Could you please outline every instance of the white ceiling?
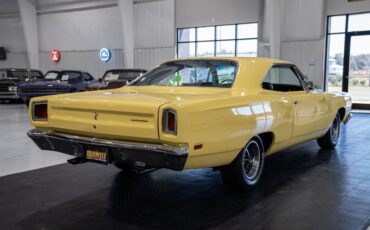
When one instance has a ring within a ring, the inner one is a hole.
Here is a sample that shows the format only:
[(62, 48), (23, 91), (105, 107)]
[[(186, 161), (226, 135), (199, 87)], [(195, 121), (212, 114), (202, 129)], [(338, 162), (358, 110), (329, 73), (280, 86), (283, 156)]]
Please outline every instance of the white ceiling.
[[(27, 0), (29, 1), (36, 5), (36, 6), (38, 10), (42, 10), (52, 8), (57, 8), (61, 7), (62, 8), (67, 6), (70, 7), (77, 6), (83, 4), (92, 4), (96, 3), (100, 4), (109, 3), (115, 3), (118, 1), (116, 0)], [(17, 0), (0, 0), (0, 15), (4, 15), (15, 14), (19, 13), (18, 2)], [(136, 3), (140, 3), (154, 1), (160, 1), (158, 0), (133, 0), (135, 4)]]

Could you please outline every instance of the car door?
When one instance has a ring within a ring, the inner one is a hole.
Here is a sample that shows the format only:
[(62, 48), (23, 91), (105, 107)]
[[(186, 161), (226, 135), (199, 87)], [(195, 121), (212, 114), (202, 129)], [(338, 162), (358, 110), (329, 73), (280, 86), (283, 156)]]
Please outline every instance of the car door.
[(289, 93), (291, 97), (294, 104), (294, 124), (293, 129), (292, 138), (307, 139), (312, 138), (320, 133), (326, 126), (328, 117), (327, 116), (329, 107), (326, 99), (325, 94), (311, 90), (307, 89), (306, 84), (297, 67), (290, 65), (282, 66), (280, 71), (281, 77), (280, 81), (288, 86)]
[(293, 113), (293, 123), (292, 127), (291, 138), (297, 140), (297, 142), (309, 139), (321, 132), (326, 126), (328, 117), (327, 116), (329, 107), (326, 101), (325, 94), (306, 89), (306, 84), (298, 69), (294, 65), (288, 64), (277, 64), (272, 67), (269, 72), (268, 79), (265, 78), (263, 83), (265, 89), (267, 88), (273, 91), (281, 92), (288, 98), (290, 98), (289, 102), (292, 103)]

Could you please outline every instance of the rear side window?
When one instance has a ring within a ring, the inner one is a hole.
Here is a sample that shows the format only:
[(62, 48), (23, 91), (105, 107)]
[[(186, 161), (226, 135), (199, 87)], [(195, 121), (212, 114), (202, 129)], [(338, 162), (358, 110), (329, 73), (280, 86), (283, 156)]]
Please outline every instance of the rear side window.
[(93, 77), (87, 73), (83, 73), (83, 77), (84, 81), (89, 81), (93, 80)]
[(63, 81), (70, 83), (76, 83), (82, 81), (81, 73), (77, 72), (63, 72), (60, 80)]
[(43, 77), (43, 76), (41, 72), (37, 71), (31, 71), (30, 74), (31, 78), (38, 79), (44, 78)]
[(296, 73), (293, 71), (292, 66), (273, 66), (266, 75), (262, 83), (262, 87), (265, 89), (270, 90), (286, 92), (293, 91), (303, 91), (304, 89), (300, 80)]

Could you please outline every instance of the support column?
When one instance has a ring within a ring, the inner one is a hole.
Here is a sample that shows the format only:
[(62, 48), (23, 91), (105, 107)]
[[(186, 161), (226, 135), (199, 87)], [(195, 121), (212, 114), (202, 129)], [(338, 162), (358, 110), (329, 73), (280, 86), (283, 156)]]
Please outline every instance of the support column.
[(284, 0), (265, 0), (264, 3), (263, 32), (263, 37), (269, 45), (269, 57), (279, 59), (281, 55), (280, 56), (280, 52), (282, 33), (282, 9), (284, 5)]
[(39, 57), (38, 38), (37, 17), (36, 10), (36, 6), (29, 1), (27, 0), (18, 0), (18, 3), (24, 32), (27, 48), (28, 57), (29, 61), (30, 68), (39, 69)]
[(125, 68), (134, 68), (134, 13), (133, 0), (118, 0), (118, 5), (120, 10), (123, 30), (123, 46), (124, 60), (124, 64)]

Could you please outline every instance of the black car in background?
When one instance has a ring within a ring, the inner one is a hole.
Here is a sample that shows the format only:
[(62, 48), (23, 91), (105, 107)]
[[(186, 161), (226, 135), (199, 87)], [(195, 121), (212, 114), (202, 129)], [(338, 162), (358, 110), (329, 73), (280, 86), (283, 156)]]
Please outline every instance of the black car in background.
[(87, 90), (91, 91), (96, 90), (112, 89), (119, 88), (126, 85), (130, 82), (141, 76), (148, 71), (141, 69), (110, 69), (112, 70), (107, 70), (101, 79), (100, 78), (98, 82), (95, 82), (87, 86)]
[(55, 95), (58, 94), (69, 93), (85, 91), (87, 86), (92, 83), (97, 81), (88, 72), (76, 70), (51, 70), (46, 73), (44, 78), (38, 81), (27, 82), (18, 85), (18, 97), (19, 95), (28, 107), (30, 99), (34, 97), (41, 96)]
[(40, 70), (28, 69), (12, 69), (8, 68), (10, 69), (0, 69), (0, 100), (18, 100), (20, 99), (18, 95), (17, 94), (17, 88), (18, 84), (25, 82), (30, 82), (43, 79), (43, 74)]

